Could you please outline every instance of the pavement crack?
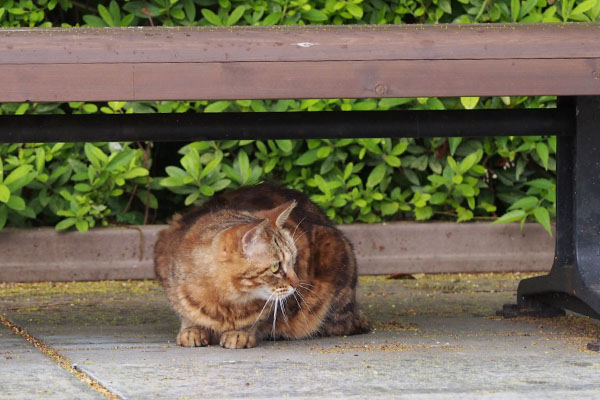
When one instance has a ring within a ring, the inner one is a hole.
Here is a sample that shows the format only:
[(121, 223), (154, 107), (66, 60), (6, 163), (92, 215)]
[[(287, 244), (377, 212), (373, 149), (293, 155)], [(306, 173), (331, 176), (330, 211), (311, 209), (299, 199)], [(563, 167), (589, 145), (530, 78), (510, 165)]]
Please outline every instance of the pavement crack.
[(122, 398), (109, 390), (96, 379), (93, 378), (88, 374), (75, 366), (72, 361), (50, 346), (40, 339), (33, 336), (24, 328), (7, 319), (6, 317), (0, 314), (0, 323), (8, 328), (14, 333), (27, 341), (62, 368), (110, 400), (122, 400)]

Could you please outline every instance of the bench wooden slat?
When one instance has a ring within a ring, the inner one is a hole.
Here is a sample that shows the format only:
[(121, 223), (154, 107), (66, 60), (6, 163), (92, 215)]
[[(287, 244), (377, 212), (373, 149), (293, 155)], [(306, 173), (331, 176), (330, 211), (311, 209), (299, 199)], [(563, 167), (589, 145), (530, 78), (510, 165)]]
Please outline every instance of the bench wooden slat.
[(10, 102), (33, 101), (63, 101), (245, 99), (312, 98), (418, 97), (470, 95), (475, 96), (558, 95), (592, 95), (600, 92), (599, 82), (593, 75), (600, 67), (600, 60), (490, 60), (374, 61), (320, 62), (214, 63), (96, 64), (0, 65), (1, 99)]
[(49, 63), (154, 63), (285, 61), (406, 60), (450, 59), (593, 58), (600, 57), (600, 24), (580, 23), (555, 24), (399, 25), (371, 26), (319, 26), (231, 27), (223, 28), (209, 27), (78, 28), (20, 29), (0, 30), (0, 59), (2, 64)]
[(410, 97), (444, 96), (539, 95), (600, 95), (600, 24), (490, 24), (483, 25), (312, 26), (308, 27), (139, 28), (0, 29), (0, 101), (63, 101), (232, 99)]

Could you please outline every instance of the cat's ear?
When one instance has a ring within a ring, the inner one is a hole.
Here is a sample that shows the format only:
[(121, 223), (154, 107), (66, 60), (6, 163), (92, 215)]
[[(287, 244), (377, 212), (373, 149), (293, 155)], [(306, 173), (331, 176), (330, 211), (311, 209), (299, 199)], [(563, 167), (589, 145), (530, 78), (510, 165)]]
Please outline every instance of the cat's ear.
[(248, 254), (250, 248), (254, 246), (259, 243), (262, 235), (266, 226), (269, 222), (266, 218), (257, 222), (248, 225), (248, 230), (243, 233), (240, 243), (242, 253)]
[(297, 203), (294, 199), (283, 204), (265, 212), (261, 213), (261, 216), (269, 220), (272, 225), (278, 228), (282, 228), (285, 222), (289, 217), (294, 208), (296, 207)]

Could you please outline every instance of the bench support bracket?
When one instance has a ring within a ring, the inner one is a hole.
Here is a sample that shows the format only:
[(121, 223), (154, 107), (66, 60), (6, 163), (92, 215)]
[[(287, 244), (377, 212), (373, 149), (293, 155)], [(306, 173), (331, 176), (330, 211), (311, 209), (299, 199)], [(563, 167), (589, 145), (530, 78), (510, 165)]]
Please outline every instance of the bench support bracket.
[(572, 134), (558, 137), (557, 154), (557, 227), (554, 263), (548, 275), (526, 279), (519, 282), (517, 298), (519, 308), (530, 308), (533, 303), (539, 309), (546, 307), (566, 309), (595, 318), (600, 320), (600, 96), (564, 98), (559, 99), (559, 108), (567, 108), (572, 116)]

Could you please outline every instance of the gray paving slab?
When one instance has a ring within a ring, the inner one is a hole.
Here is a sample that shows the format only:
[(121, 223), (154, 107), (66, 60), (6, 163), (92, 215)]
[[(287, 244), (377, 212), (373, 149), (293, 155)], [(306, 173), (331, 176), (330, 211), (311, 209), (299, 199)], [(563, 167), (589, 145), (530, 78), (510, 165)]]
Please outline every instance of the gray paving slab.
[(362, 278), (358, 301), (374, 323), (374, 332), (363, 335), (294, 341), (263, 342), (253, 350), (228, 350), (215, 346), (204, 348), (180, 348), (173, 343), (178, 323), (161, 290), (154, 282), (105, 282), (6, 286), (0, 305), (4, 304), (7, 316), (75, 362), (77, 366), (121, 398), (142, 399), (166, 398), (173, 399), (283, 399), (397, 398), (402, 399), (600, 399), (600, 354), (587, 351), (586, 344), (600, 335), (600, 328), (594, 320), (574, 315), (551, 319), (528, 318), (505, 320), (493, 316), (503, 303), (514, 301), (516, 285), (521, 275), (500, 275), (466, 275), (420, 276), (413, 280), (388, 280), (381, 278)]
[(51, 399), (100, 399), (105, 398), (93, 390), (60, 367), (21, 337), (15, 334), (0, 324), (0, 399), (32, 399), (36, 398)]

